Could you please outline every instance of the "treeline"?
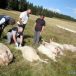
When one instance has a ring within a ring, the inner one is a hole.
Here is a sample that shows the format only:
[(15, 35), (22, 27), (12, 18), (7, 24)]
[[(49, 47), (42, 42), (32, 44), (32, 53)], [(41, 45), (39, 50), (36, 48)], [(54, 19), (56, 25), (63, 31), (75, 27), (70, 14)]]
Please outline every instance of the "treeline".
[(29, 7), (32, 11), (32, 14), (37, 15), (44, 15), (51, 18), (54, 17), (58, 18), (63, 19), (74, 21), (76, 21), (76, 19), (73, 18), (73, 17), (65, 15), (55, 12), (52, 11), (44, 8), (41, 6), (36, 6), (31, 3), (30, 3), (25, 0), (0, 0), (0, 8), (1, 8), (5, 9), (3, 8), (10, 9), (19, 11), (23, 11), (28, 9)]
[(46, 16), (51, 18), (54, 17), (58, 18), (63, 19), (74, 21), (76, 21), (76, 19), (73, 18), (73, 17), (61, 14), (57, 12), (54, 12), (50, 10), (46, 9), (41, 6), (35, 6), (31, 3), (27, 2), (27, 4), (28, 6), (26, 7), (32, 9), (32, 13), (36, 15), (42, 15), (42, 14)]
[(0, 8), (4, 8), (2, 9), (6, 8), (6, 7), (8, 4), (7, 0), (0, 0)]
[(27, 4), (26, 0), (0, 0), (0, 8), (7, 9), (15, 10), (20, 11), (28, 10), (27, 9)]

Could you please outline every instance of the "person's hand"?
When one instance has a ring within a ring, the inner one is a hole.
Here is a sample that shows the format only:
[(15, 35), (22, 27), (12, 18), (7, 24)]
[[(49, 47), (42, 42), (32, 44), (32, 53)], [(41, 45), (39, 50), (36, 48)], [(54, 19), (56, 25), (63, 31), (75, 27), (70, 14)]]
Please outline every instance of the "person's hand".
[(22, 25), (23, 25), (22, 21), (18, 21), (17, 24)]
[(15, 43), (16, 47), (18, 47), (18, 43), (17, 42)]
[(44, 30), (43, 28), (40, 33), (40, 36)]
[(44, 30), (43, 28), (41, 32), (45, 31)]
[(42, 30), (43, 33), (45, 27), (43, 25)]
[(22, 47), (21, 43), (19, 46), (20, 47)]

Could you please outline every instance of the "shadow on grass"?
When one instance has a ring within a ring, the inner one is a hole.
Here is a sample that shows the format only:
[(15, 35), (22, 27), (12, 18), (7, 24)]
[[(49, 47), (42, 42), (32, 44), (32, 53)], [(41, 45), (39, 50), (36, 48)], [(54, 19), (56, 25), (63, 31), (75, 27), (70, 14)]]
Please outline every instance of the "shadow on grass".
[(29, 35), (24, 35), (24, 39), (33, 38), (33, 36)]

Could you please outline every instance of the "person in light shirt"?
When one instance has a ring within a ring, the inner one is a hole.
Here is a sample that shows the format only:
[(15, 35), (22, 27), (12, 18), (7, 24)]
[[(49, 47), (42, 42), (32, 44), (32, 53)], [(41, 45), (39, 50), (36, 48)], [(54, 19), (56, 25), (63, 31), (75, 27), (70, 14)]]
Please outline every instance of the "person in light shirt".
[(22, 11), (19, 17), (19, 21), (18, 22), (17, 21), (18, 25), (22, 25), (24, 30), (29, 18), (29, 14), (31, 14), (31, 9), (29, 9), (27, 10), (23, 12)]

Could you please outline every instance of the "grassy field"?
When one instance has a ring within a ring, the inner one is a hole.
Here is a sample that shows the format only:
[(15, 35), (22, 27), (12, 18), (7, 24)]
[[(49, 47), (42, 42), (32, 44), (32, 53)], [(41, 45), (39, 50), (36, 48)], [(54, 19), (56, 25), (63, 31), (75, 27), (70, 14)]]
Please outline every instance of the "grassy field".
[[(20, 51), (15, 49), (13, 44), (9, 45), (10, 44), (6, 44), (5, 39), (1, 39), (0, 42), (2, 42), (8, 46), (14, 55), (14, 61), (10, 64), (8, 66), (4, 66), (0, 67), (0, 76), (76, 76), (76, 53), (68, 52), (70, 51), (65, 51), (66, 56), (62, 56), (59, 58), (57, 58), (58, 62), (54, 62), (51, 60), (50, 59), (48, 64), (45, 64), (40, 62), (36, 63), (38, 62), (30, 63), (28, 62), (22, 58), (22, 55)], [(50, 37), (51, 38), (55, 39), (53, 40), (60, 43), (64, 43), (76, 45), (76, 34), (71, 33), (67, 31), (61, 29), (57, 27), (56, 26), (56, 25), (60, 25), (71, 29), (74, 30), (76, 30), (76, 22), (69, 21), (57, 19), (55, 18), (45, 18), (46, 22), (46, 26), (45, 31), (43, 31), (42, 35), (44, 40), (47, 41), (49, 41)], [(30, 15), (30, 18), (24, 32), (25, 36), (24, 42), (25, 40), (25, 45), (29, 45), (35, 48), (37, 47), (34, 45), (33, 44), (34, 27), (34, 25), (36, 18), (40, 17), (38, 16)], [(18, 20), (19, 12), (15, 11), (9, 11), (0, 9), (0, 14), (4, 14), (9, 15), (16, 19), (17, 20)], [(12, 26), (7, 26), (4, 31), (3, 34), (5, 36), (7, 32)], [(46, 58), (45, 56), (38, 53), (42, 59)]]

